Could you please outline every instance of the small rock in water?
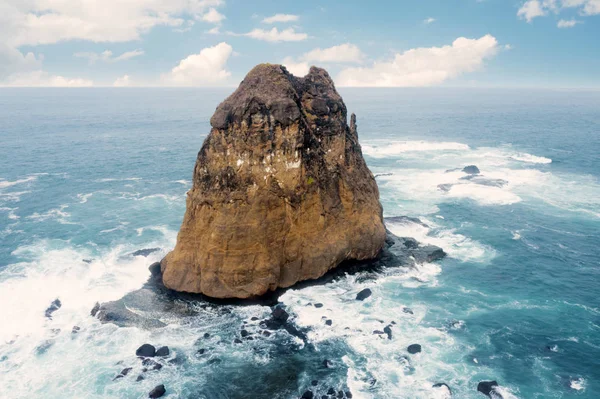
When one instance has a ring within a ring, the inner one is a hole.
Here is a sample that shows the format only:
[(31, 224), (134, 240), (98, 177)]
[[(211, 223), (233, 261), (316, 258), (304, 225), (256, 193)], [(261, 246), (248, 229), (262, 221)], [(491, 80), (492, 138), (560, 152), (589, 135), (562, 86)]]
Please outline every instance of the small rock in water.
[(82, 261), (85, 263), (89, 264), (92, 263), (92, 259), (83, 259)]
[(350, 391), (346, 391), (345, 394), (346, 398), (351, 399), (353, 396), (351, 392)]
[(497, 382), (498, 381), (493, 380), (493, 381), (480, 381), (477, 387), (477, 391), (482, 393), (486, 395), (491, 398), (495, 399), (497, 397), (502, 397), (497, 393), (493, 396), (491, 396), (491, 393), (495, 391), (495, 388), (499, 386)]
[(153, 357), (156, 355), (156, 351), (155, 347), (149, 344), (143, 344), (143, 345), (139, 347), (136, 351), (136, 356), (143, 357)]
[(136, 377), (136, 382), (137, 382), (141, 381), (145, 379), (143, 375), (138, 375), (137, 379)]
[(480, 172), (479, 168), (477, 166), (473, 165), (468, 165), (462, 169), (463, 172), (469, 174), (479, 174)]
[[(205, 353), (207, 351), (203, 348), (199, 349), (199, 351), (198, 349), (197, 354), (201, 355)], [(236, 339), (236, 341), (240, 341), (236, 343), (242, 343), (242, 341), (238, 339)]]
[(393, 339), (392, 338), (392, 333), (391, 326), (389, 325), (385, 327), (383, 331), (387, 334), (389, 340)]
[(329, 326), (333, 325), (332, 324), (332, 320), (331, 319), (327, 319), (329, 320), (326, 320), (325, 324)]
[(242, 336), (240, 337), (245, 337), (249, 336), (249, 332), (246, 330), (241, 330), (240, 334)]
[(263, 331), (262, 334), (266, 337), (272, 336), (270, 335), (272, 334), (268, 331)]
[(404, 307), (403, 310), (403, 312), (409, 314), (413, 315), (414, 314), (413, 310), (407, 307)]
[(203, 336), (205, 339), (210, 338), (210, 334), (209, 333), (205, 333)]
[(379, 335), (383, 335), (384, 333), (383, 331), (379, 330), (375, 330), (374, 329), (373, 334)]
[(132, 367), (130, 367), (123, 369), (120, 373), (120, 374), (116, 376), (113, 380), (115, 380), (121, 378), (122, 378), (128, 374), (132, 369)]
[(142, 363), (144, 366), (150, 367), (154, 370), (158, 370), (162, 369), (163, 365), (151, 359), (146, 358), (146, 359), (143, 360)]
[(139, 250), (138, 250), (132, 253), (132, 256), (142, 256), (146, 257), (152, 253), (155, 252), (160, 251), (160, 248), (147, 248)]
[(166, 392), (165, 386), (162, 384), (157, 386), (149, 392), (149, 398), (155, 399), (158, 398), (162, 397)]
[(272, 319), (281, 323), (286, 323), (289, 317), (289, 315), (284, 309), (280, 307), (276, 307), (272, 312)]
[(336, 392), (334, 388), (332, 387), (331, 386), (327, 392), (327, 394), (331, 396), (331, 395), (335, 395)]
[(72, 330), (72, 334), (74, 334), (78, 333), (81, 329), (79, 326), (73, 326)]
[(314, 395), (312, 391), (305, 391), (301, 397), (303, 399), (313, 399), (314, 397)]
[(234, 343), (237, 344), (241, 344), (242, 342), (239, 338), (235, 338), (237, 339), (234, 339)]
[(251, 318), (251, 321), (258, 321), (259, 319), (259, 318), (254, 316), (254, 317)]
[(62, 305), (61, 301), (59, 299), (55, 299), (45, 311), (45, 315), (46, 317), (51, 319), (52, 318), (52, 314), (59, 309)]
[(372, 293), (370, 289), (367, 288), (362, 290), (356, 295), (356, 300), (362, 301), (371, 296)]
[(421, 345), (417, 344), (412, 344), (408, 346), (407, 351), (411, 354), (413, 354), (420, 353), (422, 348), (421, 349)]
[(97, 302), (96, 302), (90, 313), (91, 314), (94, 318), (100, 309), (100, 304)]
[(169, 356), (170, 352), (168, 346), (163, 346), (156, 350), (156, 351), (155, 355), (159, 357), (165, 357)]
[(315, 303), (314, 306), (316, 308), (322, 308), (324, 305), (321, 303)]
[(312, 386), (317, 386), (318, 384), (318, 380), (312, 380), (311, 383)]
[(324, 359), (322, 363), (322, 365), (326, 368), (330, 368), (332, 365), (330, 361), (328, 359)]

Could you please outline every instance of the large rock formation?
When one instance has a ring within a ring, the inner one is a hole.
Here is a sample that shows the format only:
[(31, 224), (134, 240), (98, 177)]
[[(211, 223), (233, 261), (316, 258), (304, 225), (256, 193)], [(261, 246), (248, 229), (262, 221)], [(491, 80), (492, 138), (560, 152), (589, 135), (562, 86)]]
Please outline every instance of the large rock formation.
[(279, 287), (288, 287), (301, 280), (316, 279), (348, 259), (364, 260), (376, 257), (384, 245), (386, 235), (377, 185), (363, 158), (357, 136), (356, 119), (353, 114), (348, 127), (346, 107), (327, 72), (314, 66), (304, 78), (295, 77), (280, 65), (261, 64), (250, 71), (237, 90), (220, 105), (211, 119), (212, 129), (198, 155), (193, 176), (193, 186), (187, 197), (187, 208), (175, 248), (161, 262), (164, 284), (173, 290), (204, 294), (219, 298), (244, 298), (262, 295)]

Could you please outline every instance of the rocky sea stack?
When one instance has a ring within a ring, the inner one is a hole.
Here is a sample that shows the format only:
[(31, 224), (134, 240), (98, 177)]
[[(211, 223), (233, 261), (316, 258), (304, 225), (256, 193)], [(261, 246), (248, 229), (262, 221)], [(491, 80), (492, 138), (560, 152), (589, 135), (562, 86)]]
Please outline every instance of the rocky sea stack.
[(175, 249), (166, 256), (161, 263), (164, 284), (172, 290), (203, 294), (218, 298), (245, 298), (259, 296), (281, 287), (288, 287), (300, 281), (318, 278), (345, 260), (363, 260), (377, 257), (384, 244), (386, 235), (377, 185), (363, 158), (357, 135), (356, 118), (352, 115), (348, 127), (346, 107), (327, 71), (315, 67), (303, 78), (294, 77), (281, 65), (261, 64), (252, 69), (235, 92), (219, 105), (211, 120), (212, 129), (198, 155), (193, 175), (193, 186), (187, 196), (187, 207)]

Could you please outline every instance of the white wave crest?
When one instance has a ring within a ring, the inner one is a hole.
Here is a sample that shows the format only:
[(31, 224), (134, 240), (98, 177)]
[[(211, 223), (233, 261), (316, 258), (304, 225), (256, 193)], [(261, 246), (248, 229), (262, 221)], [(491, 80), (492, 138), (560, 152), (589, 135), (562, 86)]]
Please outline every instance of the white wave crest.
[(536, 156), (531, 154), (525, 153), (516, 153), (518, 154), (511, 155), (510, 158), (514, 160), (527, 163), (540, 164), (548, 164), (552, 163), (552, 159), (540, 156)]
[(396, 141), (386, 144), (374, 144), (372, 145), (366, 144), (362, 146), (363, 153), (375, 158), (382, 158), (389, 157), (409, 152), (421, 152), (444, 151), (463, 151), (471, 149), (468, 145), (455, 142), (438, 142), (416, 141)]
[(37, 176), (33, 175), (26, 178), (20, 179), (13, 181), (8, 181), (4, 179), (0, 180), (0, 189), (10, 187), (15, 185), (22, 184), (34, 181), (37, 179)]

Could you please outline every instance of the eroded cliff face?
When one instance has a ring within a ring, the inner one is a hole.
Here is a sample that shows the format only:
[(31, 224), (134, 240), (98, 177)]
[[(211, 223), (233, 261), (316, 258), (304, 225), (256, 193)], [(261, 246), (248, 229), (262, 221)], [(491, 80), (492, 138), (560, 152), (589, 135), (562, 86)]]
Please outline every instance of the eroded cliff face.
[(288, 287), (299, 281), (318, 278), (347, 259), (363, 260), (376, 257), (383, 246), (386, 235), (377, 185), (362, 156), (353, 114), (348, 127), (346, 107), (327, 72), (314, 66), (304, 78), (296, 78), (280, 65), (262, 64), (252, 70), (232, 95), (219, 105), (211, 120), (212, 129), (199, 152), (193, 175), (193, 187), (188, 193), (186, 211), (175, 249), (161, 261), (164, 285), (175, 290), (202, 294), (219, 298), (245, 298), (264, 294), (279, 287)]

